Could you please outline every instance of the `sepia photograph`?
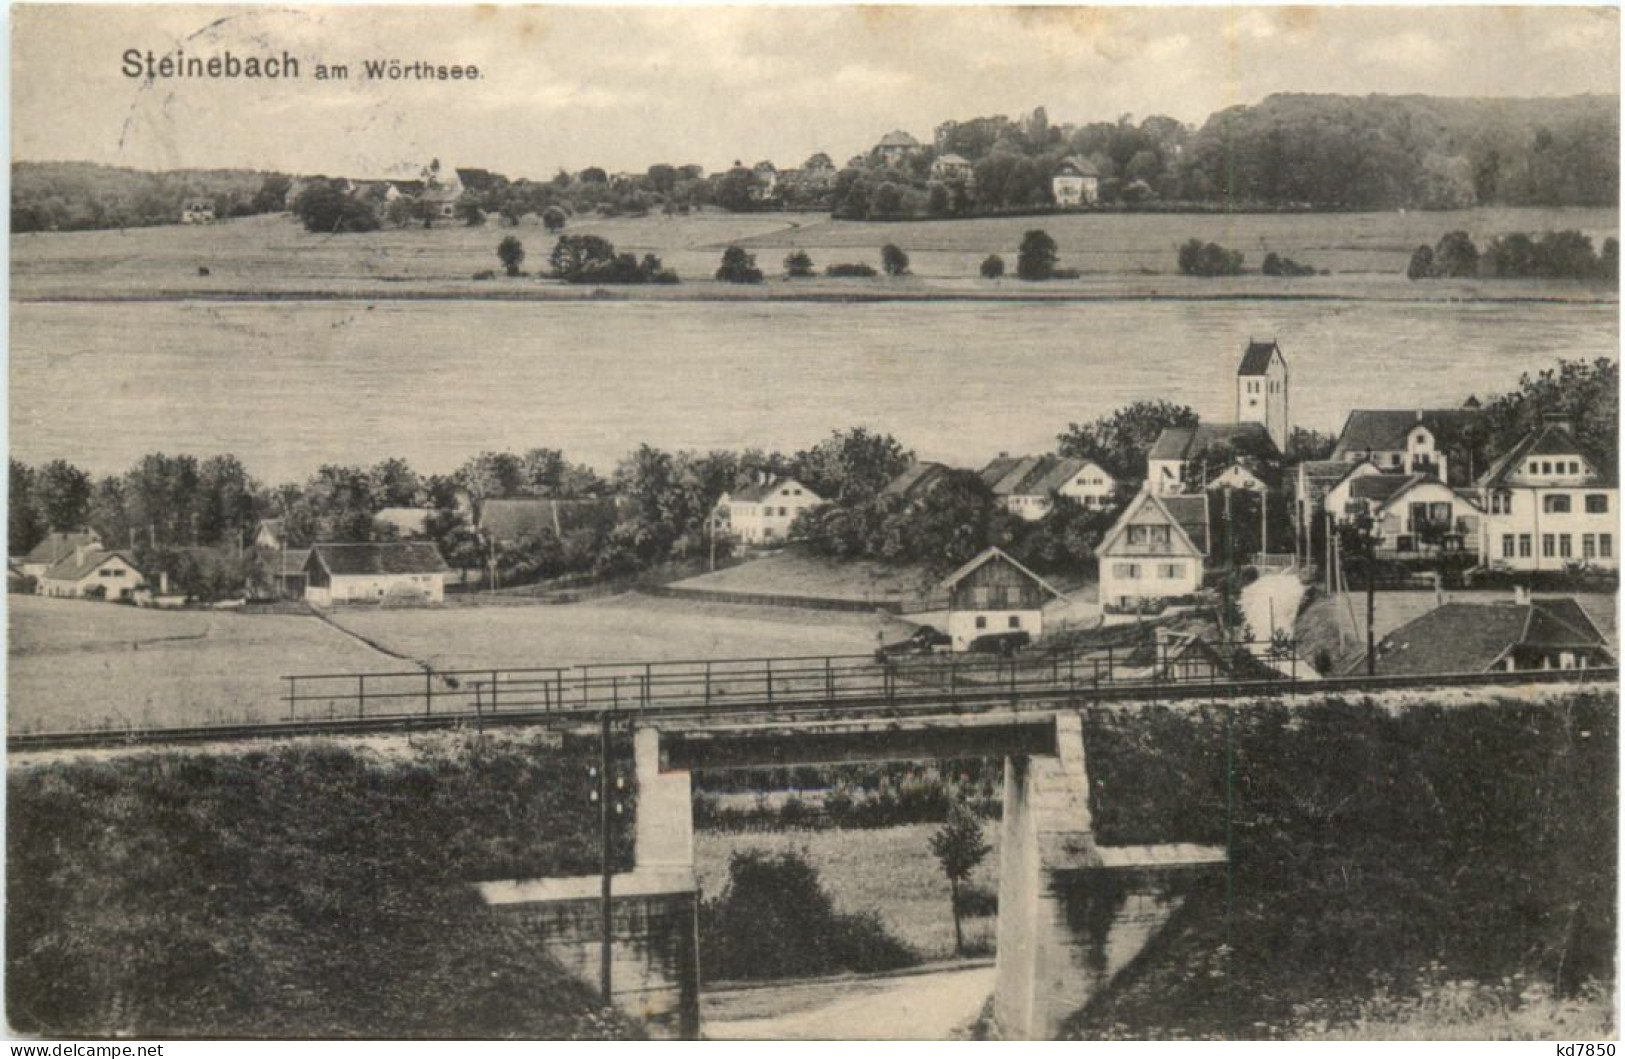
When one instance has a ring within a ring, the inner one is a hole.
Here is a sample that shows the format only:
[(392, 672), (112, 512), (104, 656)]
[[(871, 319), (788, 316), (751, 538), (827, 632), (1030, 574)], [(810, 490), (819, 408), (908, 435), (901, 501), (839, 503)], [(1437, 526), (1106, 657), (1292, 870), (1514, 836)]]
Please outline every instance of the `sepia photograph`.
[(1538, 1041), (1565, 1047), (1618, 1039), (1620, 17), (1617, 6), (401, 5), (11, 4), (4, 1030), (11, 1041)]

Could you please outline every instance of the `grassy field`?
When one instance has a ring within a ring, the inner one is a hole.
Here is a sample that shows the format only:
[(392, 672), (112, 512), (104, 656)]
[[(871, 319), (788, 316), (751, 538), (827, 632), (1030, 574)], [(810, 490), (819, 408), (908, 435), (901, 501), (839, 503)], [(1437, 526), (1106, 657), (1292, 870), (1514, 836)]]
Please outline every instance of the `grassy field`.
[(13, 595), (8, 598), (8, 730), (15, 733), (45, 730), (222, 723), (277, 719), (282, 713), (280, 676), (291, 672), (398, 671), (404, 666), (310, 617), (158, 611), (79, 601)]
[(935, 581), (922, 569), (866, 560), (841, 561), (814, 555), (795, 547), (756, 556), (743, 563), (674, 583), (674, 587), (703, 591), (728, 592), (849, 600), (867, 602), (917, 598), (935, 588)]
[[(577, 218), (566, 232), (606, 237), (622, 252), (659, 255), (684, 280), (682, 285), (624, 292), (639, 298), (823, 296), (1167, 296), (1171, 297), (1340, 295), (1410, 299), (1444, 297), (1614, 297), (1611, 290), (1588, 284), (1439, 281), (1417, 286), (1402, 277), (1411, 250), (1454, 229), (1465, 229), (1480, 243), (1509, 232), (1578, 227), (1598, 245), (1619, 228), (1615, 210), (1482, 209), (1440, 213), (1305, 214), (1084, 214), (881, 223), (838, 221), (821, 214), (704, 212), (686, 217)], [(539, 276), (555, 238), (529, 217), (516, 229), (457, 226), (397, 229), (341, 237), (309, 233), (289, 216), (263, 216), (204, 226), (22, 235), (12, 243), (12, 293), (15, 298), (105, 297), (243, 292), (366, 293), (377, 298), (429, 293), (460, 297), (585, 297), (589, 291), (546, 286), (531, 279), (472, 280), (474, 272), (496, 268), (495, 243), (512, 233), (527, 245), (526, 271)], [(1254, 271), (1271, 250), (1334, 275), (1293, 280), (1248, 276), (1238, 280), (1187, 279), (1176, 274), (1177, 245), (1194, 236), (1243, 251)], [(1033, 227), (1045, 229), (1058, 243), (1062, 265), (1082, 271), (1081, 279), (1039, 286), (979, 279), (979, 264), (990, 252), (1003, 255), (1012, 271), (1022, 234)], [(782, 260), (791, 249), (806, 249), (819, 267), (852, 260), (876, 264), (885, 243), (896, 243), (911, 255), (911, 276), (898, 279), (783, 281)], [(744, 289), (711, 278), (727, 245), (750, 248), (770, 282)]]
[(428, 610), (338, 610), (333, 620), (374, 641), (440, 669), (570, 665), (587, 663), (852, 654), (871, 652), (877, 630), (895, 633), (894, 624), (872, 616), (662, 600), (633, 595), (564, 606), (444, 608)]
[[(197, 612), (165, 612), (75, 601), (11, 596), (9, 649), (9, 730), (15, 732), (112, 727), (208, 724), (283, 718), (283, 676), (291, 674), (408, 671), (414, 663), (382, 653), (313, 617)], [(894, 638), (902, 627), (872, 617), (681, 602), (631, 596), (566, 606), (449, 607), (419, 610), (335, 610), (332, 620), (393, 651), (438, 669), (567, 665), (596, 662), (864, 653), (873, 648), (877, 628)]]

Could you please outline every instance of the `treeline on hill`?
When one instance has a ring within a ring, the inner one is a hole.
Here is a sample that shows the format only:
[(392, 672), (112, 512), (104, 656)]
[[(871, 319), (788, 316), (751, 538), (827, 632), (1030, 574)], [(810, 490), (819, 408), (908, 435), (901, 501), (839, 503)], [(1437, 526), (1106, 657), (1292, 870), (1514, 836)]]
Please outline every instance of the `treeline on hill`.
[[(8, 773), (6, 1011), (13, 1031), (50, 1037), (583, 1038), (636, 1036), (640, 1031), (627, 1017), (601, 1009), (594, 990), (557, 965), (533, 931), (494, 912), (471, 888), (476, 881), (599, 872), (598, 816), (583, 792), (597, 745), (561, 746), (545, 737), (417, 739), (408, 753), (384, 756), (333, 746), (276, 747), (237, 754), (159, 753), (13, 769)], [(620, 828), (611, 853), (617, 871), (631, 866), (631, 828)]]
[(1073, 1031), (1086, 1036), (1172, 1039), (1293, 1037), (1350, 1021), (1377, 994), (1414, 996), (1440, 977), (1502, 986), (1504, 978), (1548, 996), (1581, 993), (1591, 983), (1612, 988), (1616, 939), (1617, 708), (1614, 693), (1581, 691), (1547, 702), (1500, 700), (1472, 706), (1418, 704), (1395, 710), (1368, 701), (1091, 710), (1085, 720), (1096, 832), (1104, 845), (1193, 842), (1229, 847), (1229, 873), (1193, 898), (1182, 921), (1120, 988), (1081, 1015)]
[(1618, 280), (1619, 271), (1619, 247), (1617, 238), (1605, 237), (1600, 253), (1594, 248), (1590, 238), (1577, 230), (1550, 231), (1535, 237), (1519, 232), (1491, 239), (1481, 252), (1468, 233), (1460, 230), (1446, 233), (1433, 248), (1423, 244), (1414, 250), (1406, 272), (1411, 280), (1435, 278), (1517, 278)]
[(186, 202), (200, 200), (209, 203), (217, 217), (233, 217), (282, 211), (291, 180), (280, 174), (241, 170), (178, 170), (153, 172), (85, 163), (12, 163), (11, 230), (15, 233), (137, 227), (178, 223)]

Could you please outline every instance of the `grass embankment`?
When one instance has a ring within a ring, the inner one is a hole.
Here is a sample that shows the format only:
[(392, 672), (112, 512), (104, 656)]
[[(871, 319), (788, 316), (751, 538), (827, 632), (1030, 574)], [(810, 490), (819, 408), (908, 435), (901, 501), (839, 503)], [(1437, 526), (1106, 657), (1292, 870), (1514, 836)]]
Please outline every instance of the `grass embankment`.
[(1104, 844), (1191, 841), (1230, 846), (1230, 872), (1196, 895), (1152, 952), (1072, 1022), (1074, 1037), (1197, 1038), (1478, 1035), (1572, 1036), (1565, 1027), (1604, 1025), (1616, 938), (1617, 694), (1612, 688), (1581, 691), (1537, 702), (1495, 699), (1464, 706), (1421, 705), (1388, 710), (1368, 702), (1329, 700), (1314, 704), (1094, 711), (1086, 726), (1097, 832)]
[(226, 1037), (621, 1037), (637, 1033), (625, 1019), (600, 1010), (590, 988), (561, 971), (529, 932), (513, 927), (484, 906), (467, 883), (483, 879), (594, 872), (598, 864), (595, 821), (584, 792), (587, 756), (544, 739), (432, 738), (395, 757), (318, 743), (222, 755), (174, 752), (14, 769), (8, 777), (6, 1000), (12, 1032), (53, 1036)]

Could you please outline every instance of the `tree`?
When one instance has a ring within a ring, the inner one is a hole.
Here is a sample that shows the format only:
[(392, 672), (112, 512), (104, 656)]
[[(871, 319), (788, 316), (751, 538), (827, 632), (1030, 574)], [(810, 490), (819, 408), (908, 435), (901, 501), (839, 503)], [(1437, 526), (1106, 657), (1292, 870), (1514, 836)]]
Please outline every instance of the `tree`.
[(900, 276), (908, 274), (909, 268), (909, 258), (906, 252), (894, 244), (888, 243), (882, 247), (881, 253), (883, 268), (888, 275), (895, 276)]
[(788, 254), (784, 260), (784, 264), (786, 275), (793, 278), (803, 278), (813, 276), (815, 272), (815, 265), (809, 255), (803, 250), (797, 249)]
[(1002, 257), (996, 254), (992, 254), (985, 258), (980, 267), (981, 274), (985, 279), (996, 280), (1001, 279), (1005, 272), (1005, 263)]
[(13, 458), (10, 462), (10, 476), (8, 498), (8, 548), (14, 554), (23, 554), (29, 551), (43, 539), (46, 528), (35, 507), (33, 469)]
[(560, 236), (549, 258), (552, 271), (558, 278), (571, 279), (576, 277), (592, 264), (612, 261), (615, 256), (615, 247), (603, 238), (591, 235), (576, 236)]
[(763, 282), (763, 272), (755, 267), (753, 255), (736, 246), (730, 246), (724, 252), (721, 263), (715, 274), (717, 280), (726, 282), (751, 284)]
[(1171, 427), (1195, 427), (1199, 422), (1196, 414), (1190, 407), (1160, 399), (1138, 401), (1087, 424), (1072, 423), (1058, 438), (1058, 453), (1063, 456), (1095, 460), (1116, 477), (1123, 480), (1142, 480), (1146, 475), (1146, 454), (1163, 429)]
[(374, 231), (379, 227), (378, 217), (370, 208), (331, 182), (318, 180), (302, 191), (293, 204), (293, 211), (311, 232), (331, 234)]
[(797, 454), (794, 461), (794, 473), (806, 486), (825, 499), (848, 503), (870, 499), (912, 462), (912, 454), (890, 434), (873, 433), (861, 426), (849, 430), (832, 432), (830, 436), (809, 450)]
[(1434, 251), (1435, 275), (1452, 278), (1472, 278), (1478, 275), (1479, 252), (1467, 232), (1458, 230), (1446, 234), (1439, 241)]
[(1420, 279), (1431, 278), (1434, 274), (1434, 256), (1433, 249), (1426, 245), (1420, 245), (1413, 252), (1407, 267), (1406, 275), (1409, 280), (1415, 281)]
[(1241, 252), (1229, 250), (1211, 242), (1204, 244), (1198, 239), (1192, 238), (1179, 247), (1177, 262), (1181, 274), (1206, 277), (1234, 275), (1240, 274), (1243, 268), (1244, 256)]
[(929, 838), (930, 846), (950, 884), (955, 932), (956, 955), (962, 955), (964, 950), (960, 905), (960, 887), (991, 850), (991, 846), (985, 839), (979, 822), (964, 803), (956, 801), (950, 810), (948, 820)]
[(1058, 258), (1056, 242), (1042, 230), (1029, 230), (1024, 236), (1019, 251), (1017, 273), (1022, 280), (1037, 281), (1047, 280), (1052, 277)]
[(567, 220), (565, 212), (557, 206), (550, 206), (542, 213), (542, 221), (545, 228), (549, 233), (557, 233), (565, 227)]
[(456, 216), (468, 227), (482, 227), (485, 222), (485, 213), (478, 203), (466, 196), (456, 205)]
[(71, 531), (81, 529), (87, 521), (92, 490), (92, 482), (88, 473), (63, 460), (54, 460), (37, 469), (33, 475), (33, 506), (47, 531)]
[(521, 266), (526, 256), (522, 242), (514, 236), (510, 235), (503, 238), (500, 242), (497, 249), (497, 255), (506, 272), (510, 277), (519, 275)]
[(266, 213), (281, 212), (287, 208), (287, 196), (292, 186), (291, 178), (283, 174), (273, 173), (265, 176), (251, 203), (253, 211), (257, 213)]

